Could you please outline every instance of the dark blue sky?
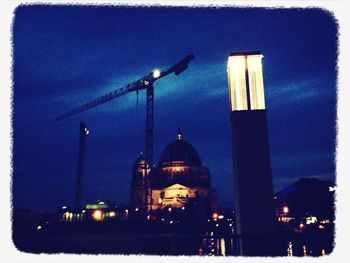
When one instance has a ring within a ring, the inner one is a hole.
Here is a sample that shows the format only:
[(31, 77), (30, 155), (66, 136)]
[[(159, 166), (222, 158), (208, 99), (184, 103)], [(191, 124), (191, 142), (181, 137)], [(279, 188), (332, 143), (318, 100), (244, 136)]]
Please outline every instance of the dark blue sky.
[(337, 25), (330, 14), (320, 9), (198, 8), (155, 8), (104, 6), (31, 6), (17, 7), (13, 25), (13, 83), (13, 204), (15, 208), (39, 208), (53, 211), (59, 206), (73, 204), (78, 148), (79, 122), (84, 120), (91, 133), (87, 138), (83, 195), (85, 202), (100, 199), (128, 203), (132, 164), (145, 145), (145, 92), (140, 92), (138, 109), (134, 92), (99, 107), (56, 123), (55, 118), (67, 110), (134, 81), (157, 68), (164, 69), (188, 54), (193, 52), (195, 57), (187, 70), (178, 76), (171, 75), (155, 83), (154, 163), (156, 162), (165, 146), (174, 140), (178, 124), (182, 127), (184, 138), (196, 148), (202, 160), (212, 172), (212, 184), (218, 191), (219, 206), (231, 206), (233, 202), (233, 189), (229, 105), (226, 70), (227, 58), (231, 51), (259, 50), (264, 54), (263, 65), (274, 188), (277, 191), (303, 177), (317, 177), (323, 179), (334, 179), (335, 165), (337, 58)]

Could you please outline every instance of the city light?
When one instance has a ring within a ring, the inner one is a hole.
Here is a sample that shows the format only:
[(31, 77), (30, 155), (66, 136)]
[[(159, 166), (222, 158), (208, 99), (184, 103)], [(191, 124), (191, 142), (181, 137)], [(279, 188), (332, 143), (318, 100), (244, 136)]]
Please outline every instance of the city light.
[(307, 217), (306, 220), (306, 224), (312, 224), (317, 222), (317, 217), (311, 216), (309, 217)]
[(292, 242), (289, 242), (288, 245), (287, 252), (287, 256), (291, 257), (292, 255), (293, 257), (293, 251)]
[(103, 214), (101, 210), (95, 210), (92, 214), (93, 219), (97, 221), (102, 221), (103, 219)]
[(283, 217), (278, 217), (278, 220), (279, 222), (288, 223), (292, 220), (294, 219), (294, 217), (282, 216)]
[(63, 215), (63, 220), (66, 221), (68, 220), (69, 212), (65, 212)]
[(220, 246), (221, 254), (222, 256), (226, 256), (225, 241), (224, 237), (223, 239), (222, 237), (220, 240)]
[(284, 206), (283, 209), (283, 213), (287, 214), (289, 212), (289, 208), (286, 206)]
[(307, 246), (303, 245), (303, 256), (307, 256), (307, 252), (306, 247)]
[(86, 204), (85, 208), (88, 209), (101, 209), (108, 208), (108, 205), (103, 202), (99, 202), (96, 204)]

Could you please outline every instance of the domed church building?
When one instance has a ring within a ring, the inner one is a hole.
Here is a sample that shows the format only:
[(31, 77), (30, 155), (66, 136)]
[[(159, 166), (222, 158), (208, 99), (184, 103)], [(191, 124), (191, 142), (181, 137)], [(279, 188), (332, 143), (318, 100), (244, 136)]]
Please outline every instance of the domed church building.
[(216, 192), (211, 187), (211, 177), (209, 169), (203, 165), (197, 152), (192, 145), (184, 140), (180, 127), (176, 135), (176, 140), (165, 147), (162, 153), (157, 166), (150, 169), (145, 159), (142, 155), (136, 160), (133, 169), (133, 176), (131, 184), (131, 211), (144, 211), (151, 210), (151, 215), (155, 218), (160, 215), (164, 217), (165, 213), (169, 212), (186, 214), (197, 219), (208, 219), (216, 210)]

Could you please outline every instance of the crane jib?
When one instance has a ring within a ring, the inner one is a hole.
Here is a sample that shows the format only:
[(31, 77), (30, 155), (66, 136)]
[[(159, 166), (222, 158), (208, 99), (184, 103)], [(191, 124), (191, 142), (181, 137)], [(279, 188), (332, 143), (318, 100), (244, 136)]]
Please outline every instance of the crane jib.
[(164, 77), (173, 72), (177, 75), (184, 71), (188, 67), (188, 63), (194, 58), (193, 54), (190, 54), (166, 70), (160, 72), (160, 74), (158, 77), (154, 77), (152, 73), (143, 77), (142, 78), (127, 85), (119, 89), (115, 90), (95, 99), (88, 102), (80, 106), (68, 111), (62, 115), (56, 118), (56, 121), (61, 120), (79, 113), (90, 109), (105, 103), (113, 99), (121, 96), (127, 93), (134, 91), (138, 91), (142, 89), (145, 89), (151, 86), (155, 81), (160, 79)]

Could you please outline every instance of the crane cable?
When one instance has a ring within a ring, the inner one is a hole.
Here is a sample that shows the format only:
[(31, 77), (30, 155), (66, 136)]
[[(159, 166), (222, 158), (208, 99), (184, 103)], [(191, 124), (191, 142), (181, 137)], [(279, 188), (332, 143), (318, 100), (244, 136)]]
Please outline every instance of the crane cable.
[(139, 101), (139, 91), (137, 88), (136, 93), (137, 97), (136, 98), (136, 115), (138, 116)]

